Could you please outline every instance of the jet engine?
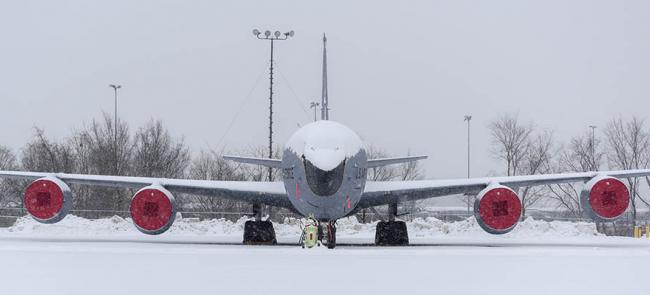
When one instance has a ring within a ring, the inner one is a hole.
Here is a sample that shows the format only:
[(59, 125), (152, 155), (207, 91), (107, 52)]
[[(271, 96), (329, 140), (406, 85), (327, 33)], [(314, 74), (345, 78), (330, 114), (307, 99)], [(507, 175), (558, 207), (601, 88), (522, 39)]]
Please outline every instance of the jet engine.
[(601, 176), (593, 178), (585, 184), (580, 196), (580, 202), (583, 209), (592, 219), (600, 221), (607, 221), (615, 219), (623, 214), (626, 210), (629, 204), (629, 191), (626, 185), (620, 180), (616, 178), (605, 176)]
[(487, 232), (493, 234), (503, 234), (509, 232), (515, 227), (519, 220), (521, 215), (521, 202), (518, 196), (511, 188), (500, 185), (490, 185), (479, 193), (476, 198), (474, 206), (474, 215), (479, 225)]
[(56, 178), (47, 177), (38, 179), (31, 183), (25, 190), (23, 200), (24, 207), (33, 218), (39, 222), (48, 224), (55, 223), (63, 219), (68, 213), (72, 205), (72, 193), (68, 185), (62, 181)]
[(173, 223), (176, 215), (175, 200), (172, 194), (167, 190), (160, 186), (149, 186), (141, 189), (132, 197), (130, 208), (130, 213), (133, 221), (137, 229), (146, 234), (155, 235), (160, 234), (168, 230)]

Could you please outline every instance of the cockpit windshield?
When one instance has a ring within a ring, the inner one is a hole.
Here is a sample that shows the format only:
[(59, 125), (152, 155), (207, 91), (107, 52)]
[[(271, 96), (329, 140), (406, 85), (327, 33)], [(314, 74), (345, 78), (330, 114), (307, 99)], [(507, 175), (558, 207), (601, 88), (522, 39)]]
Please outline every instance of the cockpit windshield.
[(329, 171), (322, 170), (314, 165), (308, 160), (303, 158), (307, 182), (312, 192), (320, 196), (330, 196), (337, 192), (341, 185), (343, 180), (345, 165), (345, 159), (335, 168)]

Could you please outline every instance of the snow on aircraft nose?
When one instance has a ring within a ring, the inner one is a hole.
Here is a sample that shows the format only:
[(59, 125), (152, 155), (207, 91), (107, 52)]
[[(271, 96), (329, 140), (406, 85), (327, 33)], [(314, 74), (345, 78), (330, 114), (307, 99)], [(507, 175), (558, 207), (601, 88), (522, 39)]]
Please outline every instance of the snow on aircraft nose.
[(305, 158), (315, 166), (320, 169), (324, 171), (331, 171), (337, 167), (345, 160), (346, 156), (345, 152), (340, 148), (336, 148), (332, 149), (328, 148), (317, 148), (312, 146), (305, 149), (304, 154)]

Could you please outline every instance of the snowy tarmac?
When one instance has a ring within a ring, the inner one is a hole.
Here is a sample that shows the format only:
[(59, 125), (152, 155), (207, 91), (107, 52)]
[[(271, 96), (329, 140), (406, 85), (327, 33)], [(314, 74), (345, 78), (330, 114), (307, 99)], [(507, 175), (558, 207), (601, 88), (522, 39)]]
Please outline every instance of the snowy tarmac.
[(533, 236), (529, 235), (493, 236), (485, 234), (427, 236), (411, 237), (412, 247), (371, 247), (372, 236), (367, 234), (346, 234), (339, 237), (340, 245), (332, 251), (322, 247), (304, 250), (294, 244), (297, 237), (280, 234), (278, 246), (241, 246), (241, 233), (234, 232), (218, 235), (177, 234), (146, 236), (130, 231), (117, 234), (105, 231), (62, 233), (51, 227), (26, 230), (0, 229), (0, 294), (351, 294), (510, 294), (648, 294), (647, 275), (650, 264), (650, 240), (596, 236)]

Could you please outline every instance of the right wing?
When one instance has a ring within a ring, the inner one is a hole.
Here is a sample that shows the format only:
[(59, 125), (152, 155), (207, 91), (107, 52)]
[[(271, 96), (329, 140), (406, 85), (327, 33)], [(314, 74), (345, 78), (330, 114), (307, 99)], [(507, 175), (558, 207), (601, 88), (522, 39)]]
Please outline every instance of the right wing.
[(185, 193), (205, 196), (216, 197), (252, 203), (256, 203), (287, 208), (293, 208), (284, 187), (282, 182), (225, 181), (198, 180), (119, 176), (93, 175), (38, 172), (8, 171), (0, 171), (0, 178), (7, 178), (33, 180), (45, 177), (54, 177), (70, 184), (92, 185), (110, 187), (123, 187), (137, 189), (147, 186), (156, 184), (162, 186), (171, 192)]
[(585, 182), (599, 175), (609, 176), (619, 178), (629, 178), (646, 176), (650, 175), (650, 169), (642, 169), (638, 170), (600, 171), (556, 174), (477, 178), (444, 180), (389, 181), (379, 182), (367, 182), (362, 197), (358, 204), (358, 209), (401, 202), (465, 193), (476, 194), (492, 183), (514, 188), (530, 186), (577, 182)]

